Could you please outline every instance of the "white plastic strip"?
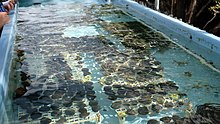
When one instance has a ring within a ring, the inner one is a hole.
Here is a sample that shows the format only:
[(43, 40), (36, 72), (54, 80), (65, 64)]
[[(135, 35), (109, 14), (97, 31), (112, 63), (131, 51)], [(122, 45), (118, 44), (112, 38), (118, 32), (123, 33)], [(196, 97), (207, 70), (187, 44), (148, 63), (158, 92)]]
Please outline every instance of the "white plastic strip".
[(0, 122), (6, 120), (5, 115), (7, 114), (3, 112), (5, 109), (4, 102), (7, 95), (8, 87), (9, 75), (12, 58), (13, 46), (15, 39), (15, 35), (17, 17), (17, 5), (15, 5), (15, 9), (10, 11), (9, 15), (10, 17), (10, 23), (5, 25), (3, 28), (3, 29), (0, 40), (0, 112), (1, 110), (0, 117)]

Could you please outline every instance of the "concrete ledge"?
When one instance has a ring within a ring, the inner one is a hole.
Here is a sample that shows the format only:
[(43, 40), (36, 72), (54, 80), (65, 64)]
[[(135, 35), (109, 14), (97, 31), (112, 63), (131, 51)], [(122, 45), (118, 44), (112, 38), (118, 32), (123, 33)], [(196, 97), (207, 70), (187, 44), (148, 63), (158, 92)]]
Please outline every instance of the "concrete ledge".
[(113, 4), (121, 8), (126, 12), (130, 14), (143, 22), (148, 25), (160, 31), (176, 42), (192, 52), (203, 58), (208, 62), (213, 64), (217, 69), (220, 69), (220, 38), (212, 34), (211, 34), (178, 20), (161, 13), (144, 6), (137, 3), (137, 2), (130, 0), (112, 0)]
[(5, 110), (4, 101), (5, 103), (5, 98), (7, 94), (8, 89), (9, 75), (12, 58), (13, 48), (15, 39), (17, 16), (17, 5), (15, 5), (15, 9), (9, 12), (10, 19), (10, 23), (5, 25), (3, 28), (3, 29), (0, 40), (0, 112), (0, 122), (4, 122), (4, 117), (6, 113), (4, 112)]

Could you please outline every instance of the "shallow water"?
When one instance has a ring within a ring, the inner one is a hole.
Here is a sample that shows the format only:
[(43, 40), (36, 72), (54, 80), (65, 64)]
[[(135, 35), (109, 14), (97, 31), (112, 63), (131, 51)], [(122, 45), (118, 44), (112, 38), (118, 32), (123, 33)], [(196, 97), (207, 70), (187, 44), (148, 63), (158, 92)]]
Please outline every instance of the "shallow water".
[[(119, 8), (115, 8), (111, 5), (101, 4), (101, 1), (90, 0), (80, 1), (63, 1), (55, 0), (32, 6), (19, 8), (18, 25), (18, 31), (14, 58), (16, 67), (12, 69), (11, 80), (16, 84), (10, 84), (11, 89), (13, 96), (12, 107), (8, 107), (8, 113), (9, 123), (71, 123), (88, 122), (95, 123), (97, 116), (101, 116), (102, 124), (115, 124), (119, 123), (118, 115), (124, 116), (126, 114), (126, 123), (145, 123), (150, 119), (158, 119), (168, 116), (177, 115), (182, 117), (188, 115), (194, 111), (192, 107), (205, 103), (219, 103), (219, 87), (220, 75), (201, 63), (191, 55), (181, 49), (160, 33), (152, 29), (141, 24), (131, 17), (122, 13)], [(24, 95), (20, 95), (16, 92), (19, 87), (26, 88), (27, 90)], [(24, 50), (23, 54), (19, 54), (19, 50)]]

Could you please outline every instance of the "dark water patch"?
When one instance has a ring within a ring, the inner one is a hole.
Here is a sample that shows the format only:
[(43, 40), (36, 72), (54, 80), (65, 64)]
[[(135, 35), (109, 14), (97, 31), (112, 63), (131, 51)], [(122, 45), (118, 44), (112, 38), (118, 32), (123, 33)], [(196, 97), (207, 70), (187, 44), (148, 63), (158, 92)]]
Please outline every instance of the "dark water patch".
[(129, 115), (136, 115), (137, 113), (138, 112), (133, 109), (127, 109), (126, 114)]
[(56, 90), (52, 96), (51, 98), (53, 99), (57, 99), (62, 98), (63, 94), (64, 96), (65, 91), (61, 90)]
[(31, 115), (31, 119), (35, 120), (40, 118), (42, 115), (42, 113), (38, 112), (33, 112), (35, 113), (31, 113), (30, 117)]
[(169, 123), (170, 122), (172, 118), (167, 116), (162, 118), (159, 120), (165, 123)]
[(40, 119), (40, 124), (50, 124), (51, 121), (53, 121), (49, 118), (43, 117), (44, 118)]
[(117, 102), (113, 102), (111, 106), (113, 109), (117, 109), (121, 108), (122, 102), (120, 101), (115, 101)]
[(35, 113), (39, 110), (36, 108), (31, 108), (31, 106), (28, 106), (27, 109), (27, 113), (32, 114), (30, 113)]
[[(198, 106), (196, 111), (196, 115), (200, 115), (204, 118), (206, 118), (206, 119), (211, 121), (213, 123), (220, 123), (220, 105), (218, 104), (211, 104), (207, 103), (209, 104), (200, 105)], [(195, 123), (194, 120), (193, 121), (195, 124), (196, 120), (195, 121)], [(200, 123), (202, 123), (201, 121)]]
[(54, 110), (51, 112), (51, 116), (52, 116), (56, 118), (61, 117), (62, 113), (62, 111), (60, 110)]
[(66, 110), (64, 111), (67, 116), (71, 116), (75, 114), (75, 111), (71, 109)]
[(27, 91), (28, 90), (24, 87), (20, 87), (16, 89), (15, 92), (15, 97), (18, 98), (24, 95)]
[(51, 109), (54, 110), (59, 110), (59, 106), (61, 105), (57, 104), (53, 104), (55, 103), (51, 104)]
[(152, 104), (151, 108), (153, 112), (159, 113), (160, 111), (161, 109), (162, 111), (162, 106), (158, 104)]
[(141, 115), (145, 115), (149, 113), (149, 111), (147, 107), (142, 107), (138, 108), (138, 113)]
[(39, 108), (40, 113), (41, 112), (47, 112), (51, 109), (50, 108), (49, 106), (44, 106), (46, 105), (42, 106)]
[(43, 93), (44, 96), (48, 96), (48, 97), (54, 93), (54, 90), (45, 90)]
[(69, 99), (65, 99), (63, 102), (63, 106), (68, 107), (72, 106), (72, 103), (73, 101), (70, 97)]
[(28, 122), (28, 120), (29, 114), (27, 114), (22, 116), (18, 119), (24, 123)]
[(65, 117), (60, 117), (60, 119), (56, 122), (59, 124), (65, 123), (67, 121)]
[(88, 110), (84, 108), (79, 108), (79, 110), (78, 110), (80, 113), (79, 117), (80, 116), (81, 118), (85, 118), (90, 114), (86, 111)]
[(95, 112), (97, 112), (102, 109), (101, 108), (99, 105), (92, 105), (94, 106), (90, 106), (92, 107), (92, 111)]

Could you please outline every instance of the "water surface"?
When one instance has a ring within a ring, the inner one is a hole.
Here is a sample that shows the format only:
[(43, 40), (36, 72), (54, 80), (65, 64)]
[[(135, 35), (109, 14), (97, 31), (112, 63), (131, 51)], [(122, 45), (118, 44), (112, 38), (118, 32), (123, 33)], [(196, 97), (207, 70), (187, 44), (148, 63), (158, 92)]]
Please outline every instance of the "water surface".
[[(13, 83), (10, 90), (13, 94), (12, 107), (8, 112), (9, 123), (74, 123), (87, 122), (94, 123), (101, 118), (102, 124), (115, 124), (119, 123), (119, 117), (126, 116), (126, 123), (145, 123), (150, 119), (155, 119), (159, 122), (162, 117), (177, 115), (181, 117), (187, 116), (194, 111), (192, 107), (205, 103), (219, 102), (219, 85), (220, 75), (203, 64), (191, 55), (181, 49), (161, 33), (140, 23), (131, 17), (123, 13), (120, 9), (108, 4), (104, 4), (100, 1), (93, 0), (77, 1), (63, 1), (55, 0), (54, 1), (40, 2), (32, 6), (19, 8), (17, 39), (14, 58), (14, 67), (11, 75)], [(24, 95), (18, 94), (22, 91), (26, 92)]]

